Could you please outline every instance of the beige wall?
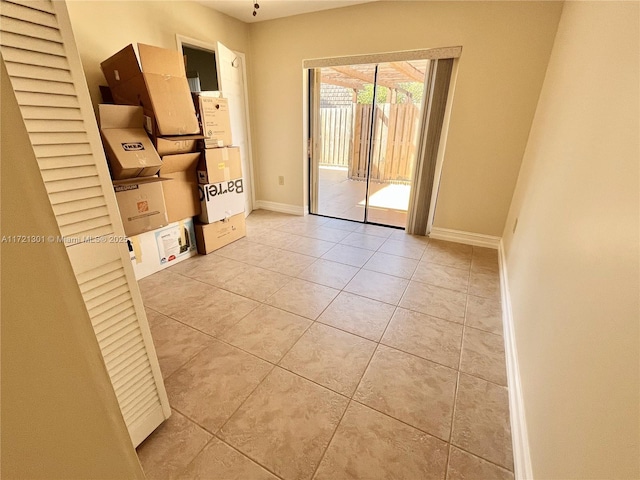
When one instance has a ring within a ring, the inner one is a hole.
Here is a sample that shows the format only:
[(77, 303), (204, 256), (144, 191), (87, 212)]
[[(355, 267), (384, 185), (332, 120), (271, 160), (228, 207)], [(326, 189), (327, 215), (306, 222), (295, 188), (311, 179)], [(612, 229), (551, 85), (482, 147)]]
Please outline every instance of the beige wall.
[[(535, 478), (640, 478), (639, 291), (639, 229), (640, 73), (639, 2), (566, 2), (504, 234), (515, 331), (533, 468)], [(511, 233), (517, 217), (518, 223), (515, 234)]]
[[(458, 45), (463, 47), (458, 76), (435, 224), (440, 227), (493, 235), (501, 235), (561, 11), (561, 4), (553, 2), (380, 2), (251, 24), (250, 90), (257, 199), (302, 206), (306, 201), (303, 192), (303, 88), (302, 59)], [(278, 175), (285, 175), (286, 186), (278, 186)]]
[(98, 85), (107, 85), (100, 67), (101, 62), (130, 43), (143, 43), (177, 50), (176, 34), (215, 44), (218, 40), (233, 50), (244, 52), (248, 51), (248, 25), (211, 9), (191, 1), (104, 1), (72, 0), (67, 3), (73, 29), (94, 106), (101, 102)]
[[(143, 473), (132, 445), (103, 362), (101, 353), (63, 244), (59, 243), (12, 243), (3, 241), (1, 245), (2, 268), (1, 273), (1, 352), (1, 408), (2, 426), (0, 446), (2, 453), (1, 477), (8, 479), (144, 479)], [(1, 177), (1, 235), (60, 235), (23, 123), (11, 86), (2, 62)]]

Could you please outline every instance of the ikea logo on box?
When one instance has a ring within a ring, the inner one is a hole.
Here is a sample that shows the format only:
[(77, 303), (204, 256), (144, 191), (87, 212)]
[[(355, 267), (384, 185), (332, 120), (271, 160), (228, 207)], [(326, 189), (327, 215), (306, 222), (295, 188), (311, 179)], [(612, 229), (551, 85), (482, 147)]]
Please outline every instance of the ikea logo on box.
[(132, 142), (128, 143), (122, 143), (122, 148), (126, 151), (140, 151), (145, 150), (144, 145), (140, 142)]

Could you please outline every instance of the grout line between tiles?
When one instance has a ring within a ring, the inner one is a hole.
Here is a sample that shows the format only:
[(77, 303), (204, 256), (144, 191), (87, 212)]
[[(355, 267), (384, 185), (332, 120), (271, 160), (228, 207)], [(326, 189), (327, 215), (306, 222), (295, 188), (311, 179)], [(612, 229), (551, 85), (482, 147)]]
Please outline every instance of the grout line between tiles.
[(243, 452), (236, 447), (226, 441), (217, 434), (213, 434), (213, 437), (217, 439), (232, 449), (248, 459), (254, 463), (258, 465), (279, 479), (282, 480), (282, 477), (261, 463), (257, 460), (251, 457), (247, 454)]
[(347, 404), (339, 420), (336, 424), (336, 426), (316, 466), (311, 477), (309, 478), (314, 479), (321, 464), (325, 457), (328, 450), (345, 415), (348, 409), (351, 404), (352, 399), (349, 399)]
[(230, 420), (241, 408), (246, 402), (253, 394), (264, 381), (273, 371), (277, 366), (272, 364), (271, 368), (244, 399), (240, 404), (228, 417), (216, 431), (211, 433), (217, 436)]
[(470, 451), (454, 443), (450, 443), (449, 446), (450, 446), (449, 451), (452, 448), (456, 448), (474, 457), (482, 460), (494, 466), (513, 474), (514, 472), (513, 470), (488, 459)]
[[(460, 351), (457, 370), (455, 392), (450, 424), (449, 440), (450, 444), (453, 442), (453, 438), (454, 424), (457, 404), (460, 379), (460, 369), (462, 362), (462, 357), (463, 353), (465, 332), (465, 327), (463, 323), (462, 334), (460, 340)], [(445, 479), (448, 474), (451, 446), (447, 453), (447, 460), (445, 472)], [(465, 310), (464, 317), (466, 320), (466, 316), (468, 305), (468, 295), (465, 302)]]
[(352, 398), (351, 401), (392, 419), (424, 434), (439, 440), (448, 445), (451, 443), (447, 440), (433, 433), (427, 431), (423, 428), (418, 427), (406, 421), (389, 414), (389, 413), (382, 411), (367, 404), (355, 398)]

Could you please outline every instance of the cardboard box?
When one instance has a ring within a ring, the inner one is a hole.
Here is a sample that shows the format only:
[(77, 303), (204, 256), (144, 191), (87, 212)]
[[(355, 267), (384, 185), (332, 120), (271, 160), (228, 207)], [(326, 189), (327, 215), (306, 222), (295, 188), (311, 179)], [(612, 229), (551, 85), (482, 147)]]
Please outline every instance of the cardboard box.
[(161, 160), (148, 136), (143, 128), (143, 111), (141, 107), (129, 106), (100, 104), (99, 109), (100, 129), (111, 172), (112, 178), (116, 180), (154, 175), (160, 170)]
[(199, 134), (200, 130), (187, 79), (182, 55), (176, 51), (142, 44), (138, 44), (139, 63), (133, 45), (129, 45), (119, 52), (101, 63), (101, 67), (116, 103), (142, 106), (147, 117), (145, 127), (153, 136)]
[(246, 236), (246, 230), (244, 213), (240, 213), (225, 220), (209, 224), (201, 224), (197, 223), (195, 226), (198, 253), (205, 255), (210, 253), (239, 239)]
[(199, 140), (203, 139), (203, 135), (184, 135), (182, 136), (158, 137), (153, 137), (153, 142), (159, 155), (162, 157), (167, 155), (196, 152), (197, 150), (197, 145)]
[(227, 181), (233, 179), (242, 177), (242, 166), (239, 147), (224, 147), (226, 148), (205, 149), (197, 169), (198, 184), (209, 184)]
[(193, 218), (187, 218), (178, 222), (173, 222), (165, 227), (128, 238), (129, 252), (135, 275), (138, 280), (196, 255), (196, 241)]
[(201, 210), (198, 191), (198, 186), (196, 174), (196, 169), (200, 159), (201, 154), (198, 152), (185, 154), (167, 155), (162, 158), (162, 166), (160, 170), (161, 177), (170, 180), (163, 184), (163, 188), (168, 222), (174, 222), (182, 219), (199, 215)]
[(168, 224), (163, 192), (164, 179), (157, 177), (141, 177), (136, 179), (114, 181), (114, 187), (115, 193), (126, 235), (131, 236), (146, 232)]
[(198, 218), (203, 223), (207, 224), (222, 220), (237, 214), (244, 212), (245, 201), (244, 196), (243, 179), (239, 178), (230, 181), (198, 186), (201, 208), (201, 212)]
[(228, 103), (227, 99), (214, 97), (203, 95), (197, 95), (197, 106), (204, 137), (204, 144), (205, 148), (214, 148), (228, 146), (232, 145), (231, 123), (230, 120)]

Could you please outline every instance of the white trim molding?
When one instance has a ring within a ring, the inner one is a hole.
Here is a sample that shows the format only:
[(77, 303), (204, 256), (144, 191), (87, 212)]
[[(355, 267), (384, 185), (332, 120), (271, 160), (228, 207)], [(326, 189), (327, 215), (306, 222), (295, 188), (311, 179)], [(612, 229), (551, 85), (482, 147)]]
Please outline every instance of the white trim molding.
[(462, 46), (453, 46), (449, 47), (444, 47), (392, 52), (384, 52), (378, 53), (337, 57), (309, 59), (303, 60), (303, 69), (349, 65), (392, 62), (428, 59), (438, 59), (457, 58), (461, 56), (462, 50)]
[(516, 480), (533, 480), (533, 474), (530, 453), (524, 403), (517, 352), (512, 310), (505, 253), (502, 240), (499, 240), (499, 261), (504, 343), (506, 362), (510, 417), (514, 464), (514, 474)]
[(436, 227), (433, 226), (429, 234), (429, 238), (483, 247), (498, 249), (501, 241), (500, 237), (456, 230)]
[(262, 200), (256, 200), (254, 205), (254, 209), (261, 209), (294, 215), (305, 216), (305, 209), (303, 206), (280, 203)]

